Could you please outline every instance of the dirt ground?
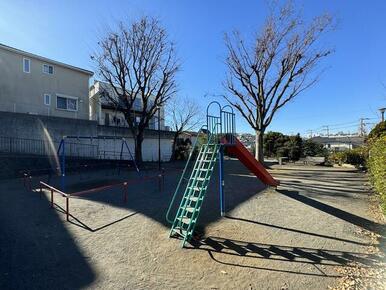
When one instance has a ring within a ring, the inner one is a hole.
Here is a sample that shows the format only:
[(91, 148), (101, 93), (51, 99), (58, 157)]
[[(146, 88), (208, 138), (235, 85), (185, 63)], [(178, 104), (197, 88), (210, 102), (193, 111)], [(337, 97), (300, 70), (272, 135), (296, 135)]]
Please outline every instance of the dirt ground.
[[(128, 202), (124, 203), (123, 188), (119, 186), (106, 190), (86, 194), (70, 199), (71, 221), (66, 223), (64, 211), (65, 199), (55, 194), (55, 208), (50, 208), (49, 191), (41, 195), (35, 191), (38, 179), (46, 180), (45, 176), (33, 179), (33, 191), (26, 191), (21, 180), (2, 180), (0, 191), (0, 289), (171, 289), (326, 289), (337, 286), (344, 270), (353, 266), (366, 268), (383, 261), (382, 253), (368, 251), (375, 239), (362, 232), (372, 232), (380, 243), (384, 244), (385, 224), (375, 219), (370, 207), (369, 191), (366, 187), (366, 176), (362, 173), (347, 169), (316, 167), (274, 166), (271, 172), (281, 183), (277, 190), (266, 188), (236, 160), (227, 160), (225, 164), (225, 184), (227, 216), (222, 218), (219, 213), (218, 178), (214, 175), (201, 213), (198, 231), (203, 237), (182, 250), (179, 239), (168, 239), (169, 227), (165, 219), (165, 213), (178, 180), (183, 163), (166, 164), (165, 186), (161, 192), (158, 188), (158, 180), (149, 178), (143, 184), (133, 183), (128, 185)], [(114, 175), (114, 169), (68, 176), (68, 191), (73, 192), (96, 186), (139, 178), (135, 172)], [(141, 173), (149, 177), (156, 176), (157, 172), (152, 170)], [(58, 186), (59, 180), (55, 177), (49, 183)]]

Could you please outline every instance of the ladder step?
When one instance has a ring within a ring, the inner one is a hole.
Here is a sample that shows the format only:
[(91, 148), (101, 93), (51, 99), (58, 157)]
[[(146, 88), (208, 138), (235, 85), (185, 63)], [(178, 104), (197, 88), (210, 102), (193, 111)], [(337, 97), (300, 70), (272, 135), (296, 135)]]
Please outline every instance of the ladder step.
[(184, 238), (186, 235), (187, 237), (188, 232), (186, 230), (179, 227), (175, 227), (174, 229), (173, 227), (173, 233), (174, 233)]
[(198, 168), (200, 169), (196, 168), (194, 170), (206, 171), (210, 171), (214, 169), (211, 168)]
[(188, 225), (192, 222), (195, 222), (195, 220), (190, 219), (192, 218), (184, 217), (178, 217), (177, 220), (178, 220), (187, 225)]
[(193, 213), (195, 208), (193, 207), (186, 207), (186, 209), (185, 210), (190, 213)]
[(198, 187), (197, 186), (193, 187), (190, 186), (187, 188), (195, 191), (198, 191), (203, 190)]
[(191, 201), (196, 202), (199, 200), (203, 200), (203, 197), (198, 197), (192, 196), (190, 197), (183, 197), (186, 199)]

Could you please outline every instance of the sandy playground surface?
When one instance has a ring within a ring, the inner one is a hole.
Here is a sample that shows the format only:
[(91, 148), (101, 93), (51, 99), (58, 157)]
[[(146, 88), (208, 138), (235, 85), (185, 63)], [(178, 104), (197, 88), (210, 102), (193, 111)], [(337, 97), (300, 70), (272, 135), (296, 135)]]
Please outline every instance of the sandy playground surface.
[[(179, 239), (168, 239), (169, 227), (165, 219), (165, 213), (181, 172), (182, 163), (165, 164), (166, 170), (165, 185), (162, 191), (158, 190), (157, 179), (150, 179), (145, 183), (128, 185), (128, 203), (123, 202), (122, 186), (87, 194), (70, 200), (71, 222), (66, 222), (64, 213), (65, 199), (55, 194), (55, 209), (50, 209), (49, 192), (39, 193), (26, 190), (19, 179), (1, 181), (0, 196), (0, 289), (171, 289), (325, 289), (338, 283), (344, 269), (353, 264), (368, 267), (382, 260), (381, 254), (368, 251), (373, 238), (362, 231), (373, 233), (384, 241), (384, 224), (376, 221), (370, 209), (369, 192), (365, 185), (367, 181), (364, 174), (351, 170), (317, 167), (276, 166), (271, 173), (282, 182), (278, 190), (266, 188), (236, 160), (225, 161), (225, 185), (227, 217), (221, 218), (219, 214), (218, 182), (217, 175), (213, 176), (209, 190), (201, 212), (197, 231), (202, 238), (182, 250)], [(90, 187), (137, 178), (136, 172), (124, 173), (119, 176), (112, 174), (112, 169), (68, 176), (68, 191), (78, 191)], [(46, 176), (33, 178), (33, 189), (37, 189), (37, 182)], [(145, 175), (154, 176), (158, 172), (149, 170)], [(60, 181), (56, 178), (49, 182), (57, 186)]]

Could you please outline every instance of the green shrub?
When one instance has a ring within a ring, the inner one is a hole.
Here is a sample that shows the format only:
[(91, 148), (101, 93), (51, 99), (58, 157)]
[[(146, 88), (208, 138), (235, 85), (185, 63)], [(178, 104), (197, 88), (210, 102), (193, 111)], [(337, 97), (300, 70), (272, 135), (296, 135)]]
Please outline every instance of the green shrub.
[(330, 163), (342, 165), (344, 163), (353, 165), (357, 167), (366, 167), (367, 151), (365, 147), (359, 147), (354, 149), (338, 152), (332, 153), (330, 154), (328, 159)]
[(369, 140), (367, 140), (368, 142), (374, 140), (378, 139), (378, 138), (386, 135), (386, 121), (384, 121), (379, 123), (372, 129), (367, 138)]
[(303, 142), (303, 149), (302, 147), (303, 152), (302, 154), (304, 157), (309, 156), (327, 157), (328, 155), (328, 150), (321, 144), (315, 142), (311, 139), (308, 139)]
[(370, 177), (370, 180), (376, 192), (380, 194), (383, 210), (386, 214), (386, 135), (375, 140), (370, 144), (369, 153), (368, 165)]

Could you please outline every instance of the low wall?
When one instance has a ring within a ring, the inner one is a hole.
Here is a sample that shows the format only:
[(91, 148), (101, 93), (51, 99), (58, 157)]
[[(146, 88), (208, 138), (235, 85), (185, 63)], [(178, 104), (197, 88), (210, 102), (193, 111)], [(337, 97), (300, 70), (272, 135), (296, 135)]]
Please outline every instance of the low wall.
[[(130, 129), (110, 126), (101, 126), (95, 121), (33, 115), (17, 113), (4, 112), (0, 112), (0, 152), (26, 154), (49, 155), (55, 153), (62, 136), (113, 136), (125, 138), (133, 155), (134, 153), (134, 141)], [(121, 140), (85, 139), (67, 139), (66, 153), (70, 156), (74, 156), (104, 159), (119, 159), (119, 155), (122, 142)], [(158, 130), (145, 130), (145, 138), (142, 148), (143, 161), (158, 161)], [(161, 131), (160, 141), (161, 147), (161, 161), (169, 161), (172, 149), (173, 132), (165, 131)], [(125, 148), (124, 153), (124, 159), (131, 159), (129, 154)]]

